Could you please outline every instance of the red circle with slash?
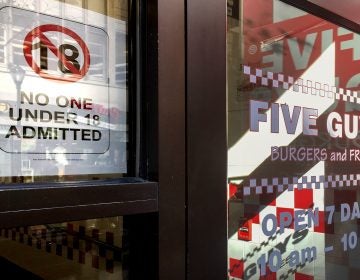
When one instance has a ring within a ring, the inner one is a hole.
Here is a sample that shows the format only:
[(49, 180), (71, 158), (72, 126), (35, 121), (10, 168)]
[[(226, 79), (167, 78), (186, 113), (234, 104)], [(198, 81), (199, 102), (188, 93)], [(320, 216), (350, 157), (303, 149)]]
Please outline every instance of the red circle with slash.
[[(76, 33), (69, 29), (65, 27), (57, 25), (51, 24), (45, 24), (37, 27), (30, 31), (26, 36), (24, 40), (23, 47), (23, 51), (25, 59), (29, 65), (34, 71), (36, 73), (42, 77), (48, 79), (66, 82), (75, 82), (81, 79), (85, 76), (89, 69), (90, 65), (90, 53), (85, 43)], [(56, 56), (71, 73), (68, 73), (63, 76), (59, 76), (50, 74), (46, 72), (37, 65), (32, 55), (32, 50), (33, 42), (35, 38), (39, 38), (42, 43)], [(67, 60), (66, 56), (62, 53), (57, 48), (44, 33), (50, 31), (54, 31), (63, 33), (71, 37), (78, 43), (82, 50), (84, 57), (84, 63), (82, 68), (78, 69), (69, 61)]]

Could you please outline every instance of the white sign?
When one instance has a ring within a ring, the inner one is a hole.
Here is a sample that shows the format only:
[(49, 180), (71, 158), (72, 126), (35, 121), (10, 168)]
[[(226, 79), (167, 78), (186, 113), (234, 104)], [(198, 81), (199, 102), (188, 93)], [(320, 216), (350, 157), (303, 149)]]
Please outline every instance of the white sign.
[[(126, 173), (126, 78), (126, 55), (115, 56), (119, 53), (125, 53), (126, 48), (125, 23), (81, 8), (83, 23), (70, 20), (71, 12), (65, 17), (41, 13), (16, 7), (5, 6), (0, 8), (0, 176), (18, 176), (31, 174), (35, 176), (54, 175)], [(68, 6), (55, 1), (45, 1), (56, 6), (60, 13)], [(79, 7), (73, 13), (78, 15)]]

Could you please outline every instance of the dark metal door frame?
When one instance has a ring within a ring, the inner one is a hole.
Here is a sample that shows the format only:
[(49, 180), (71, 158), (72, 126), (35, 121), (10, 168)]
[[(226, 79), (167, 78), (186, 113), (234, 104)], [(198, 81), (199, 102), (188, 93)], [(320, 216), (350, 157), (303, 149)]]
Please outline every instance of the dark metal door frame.
[(158, 0), (159, 68), (159, 244), (160, 280), (175, 279), (226, 279), (227, 271), (227, 246), (226, 173), (227, 157), (226, 122), (226, 0), (199, 0), (195, 1), (169, 0)]
[(187, 131), (188, 209), (187, 215), (188, 219), (188, 279), (227, 279), (227, 187), (227, 129), (226, 67), (226, 1), (220, 0), (187, 0), (187, 7), (187, 103)]
[(185, 214), (186, 198), (186, 176), (185, 97), (185, 1), (173, 0), (158, 0), (158, 78), (159, 85), (158, 89), (159, 133), (159, 279), (185, 279), (186, 261), (186, 218)]

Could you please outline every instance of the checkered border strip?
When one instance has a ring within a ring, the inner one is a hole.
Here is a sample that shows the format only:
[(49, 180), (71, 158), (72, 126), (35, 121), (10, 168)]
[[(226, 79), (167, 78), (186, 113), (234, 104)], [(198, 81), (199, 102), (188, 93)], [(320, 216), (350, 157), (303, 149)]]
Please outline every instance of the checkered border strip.
[(279, 178), (274, 178), (250, 179), (243, 189), (243, 195), (246, 196), (251, 195), (255, 190), (255, 194), (274, 193), (276, 188), (278, 192), (283, 192), (284, 190), (293, 191), (295, 187), (299, 190), (306, 189), (320, 189), (349, 187), (360, 186), (360, 174), (346, 174), (344, 175), (330, 175), (326, 176), (322, 175), (318, 176), (287, 177)]
[[(74, 231), (72, 225), (68, 224), (67, 230), (62, 232), (56, 232), (46, 229), (34, 230), (29, 227), (20, 227), (8, 229), (0, 229), (0, 237), (1, 237), (30, 246), (54, 255), (61, 256), (84, 265), (89, 265), (93, 268), (103, 270), (109, 273), (114, 273), (114, 267), (117, 261), (120, 265), (121, 256), (118, 252), (95, 243), (85, 237), (85, 228), (81, 226), (79, 228), (79, 232)], [(92, 240), (99, 240), (99, 229), (92, 229)], [(114, 237), (107, 233), (107, 241), (112, 242)]]
[(293, 91), (302, 93), (307, 94), (317, 95), (321, 97), (326, 97), (332, 99), (335, 97), (336, 100), (341, 100), (347, 102), (360, 104), (360, 92), (350, 90), (324, 84), (318, 82), (314, 82), (310, 80), (304, 80), (300, 78), (295, 81), (292, 76), (286, 76), (281, 73), (275, 73), (270, 71), (266, 72), (261, 69), (255, 68), (250, 67), (252, 66), (243, 65), (243, 74), (250, 76), (250, 83), (255, 84), (259, 83), (263, 86), (270, 86), (276, 88), (281, 87), (286, 90), (292, 87)]

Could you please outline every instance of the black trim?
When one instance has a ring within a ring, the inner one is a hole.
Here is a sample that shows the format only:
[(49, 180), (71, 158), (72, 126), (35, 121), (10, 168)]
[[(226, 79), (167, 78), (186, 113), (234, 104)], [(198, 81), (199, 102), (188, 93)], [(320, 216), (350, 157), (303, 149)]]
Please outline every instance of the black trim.
[(96, 181), (79, 183), (28, 185), (10, 185), (3, 188), (0, 192), (0, 228), (61, 222), (91, 218), (96, 218), (127, 215), (131, 214), (155, 212), (158, 210), (157, 201), (157, 183), (146, 182), (128, 178), (126, 182), (119, 180)]
[(159, 130), (158, 125), (158, 42), (158, 25), (157, 0), (140, 1), (140, 49), (140, 65), (142, 66), (140, 70), (141, 90), (142, 97), (140, 107), (142, 118), (140, 129), (141, 138), (140, 153), (140, 167), (139, 174), (141, 178), (154, 181), (158, 181), (158, 134)]
[[(342, 16), (324, 8), (306, 0), (279, 0), (281, 1), (302, 10), (319, 17), (330, 22), (331, 22), (348, 29), (356, 33), (360, 33), (360, 25)], [(339, 5), (341, 5), (340, 2)]]
[(136, 51), (137, 45), (137, 38), (136, 33), (138, 12), (137, 9), (137, 0), (128, 0), (128, 13), (127, 36), (127, 48), (128, 52), (127, 63), (127, 79), (128, 111), (127, 115), (128, 129), (128, 140), (127, 147), (128, 155), (127, 159), (128, 175), (131, 176), (136, 176), (136, 146), (137, 115), (136, 108), (137, 100), (136, 96), (137, 86), (137, 69), (136, 65), (137, 61)]
[[(136, 280), (140, 279), (149, 280), (159, 280), (158, 271), (158, 217), (157, 213), (152, 213), (150, 214), (144, 214), (134, 215), (124, 220), (124, 228), (126, 231), (123, 241), (123, 249), (125, 252), (123, 260), (123, 266), (128, 272), (128, 277), (124, 277), (124, 279)], [(175, 277), (171, 277), (170, 279), (175, 279)]]
[(44, 279), (21, 267), (7, 259), (3, 257), (0, 257), (0, 263), (1, 277), (4, 279), (19, 279), (38, 280), (44, 280)]

